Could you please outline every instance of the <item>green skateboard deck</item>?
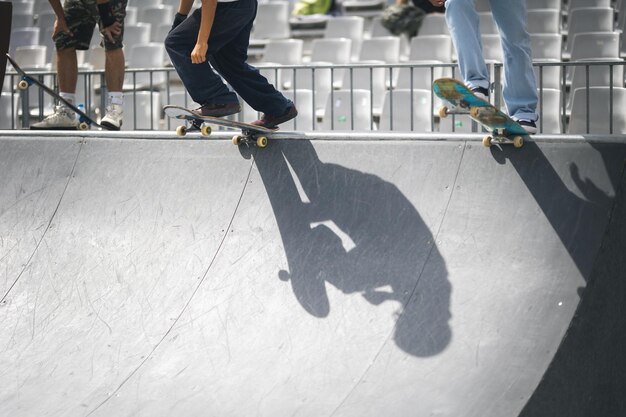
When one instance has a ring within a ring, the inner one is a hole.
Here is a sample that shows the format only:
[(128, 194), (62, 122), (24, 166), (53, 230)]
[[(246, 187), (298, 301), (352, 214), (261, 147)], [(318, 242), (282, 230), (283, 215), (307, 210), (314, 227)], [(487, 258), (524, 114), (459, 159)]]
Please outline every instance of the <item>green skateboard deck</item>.
[(523, 146), (524, 139), (528, 134), (522, 126), (505, 113), (501, 111), (488, 102), (478, 97), (463, 84), (457, 80), (449, 78), (441, 78), (434, 81), (433, 90), (438, 97), (450, 104), (450, 107), (444, 106), (439, 109), (439, 117), (444, 118), (451, 114), (467, 114), (474, 120), (484, 127), (490, 134), (483, 139), (483, 144), (488, 147), (495, 143), (502, 144), (513, 144), (517, 149)]

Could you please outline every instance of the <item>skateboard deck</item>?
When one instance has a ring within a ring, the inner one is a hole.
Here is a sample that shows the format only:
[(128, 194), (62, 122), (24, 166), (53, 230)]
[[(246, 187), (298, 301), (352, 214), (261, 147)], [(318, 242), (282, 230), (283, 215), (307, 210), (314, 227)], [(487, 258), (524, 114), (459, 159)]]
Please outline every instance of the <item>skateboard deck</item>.
[(13, 59), (8, 53), (6, 57), (14, 69), (21, 76), (21, 80), (18, 83), (17, 88), (24, 91), (34, 84), (51, 96), (65, 105), (78, 115), (79, 119), (78, 129), (83, 130), (87, 130), (92, 125), (99, 128), (107, 130), (115, 130), (102, 125), (101, 125), (94, 120), (83, 111), (70, 102), (65, 99), (52, 89), (34, 77), (27, 74)]
[(12, 2), (0, 1), (0, 91), (2, 91), (5, 76), (6, 66), (6, 55), (9, 51), (12, 17)]
[[(196, 125), (199, 125), (201, 134), (206, 137), (210, 135), (212, 131), (210, 124), (213, 124), (240, 130), (241, 134), (234, 135), (231, 142), (236, 145), (255, 143), (258, 147), (263, 148), (267, 146), (268, 139), (267, 134), (274, 132), (279, 129), (271, 129), (242, 122), (233, 121), (227, 119), (208, 116), (201, 116), (184, 107), (175, 105), (168, 105), (164, 107), (164, 111), (167, 116), (176, 119), (189, 121)], [(176, 135), (183, 136), (187, 133), (188, 127), (185, 125), (181, 125), (176, 128)]]
[(457, 80), (449, 78), (441, 78), (434, 81), (433, 90), (438, 97), (450, 104), (451, 107), (443, 106), (439, 109), (439, 117), (444, 118), (451, 114), (467, 114), (474, 120), (483, 126), (490, 134), (483, 138), (483, 145), (488, 147), (495, 143), (502, 144), (512, 144), (517, 148), (522, 147), (524, 139), (528, 134), (523, 127), (509, 116), (492, 105), (488, 102), (478, 97), (463, 84)]

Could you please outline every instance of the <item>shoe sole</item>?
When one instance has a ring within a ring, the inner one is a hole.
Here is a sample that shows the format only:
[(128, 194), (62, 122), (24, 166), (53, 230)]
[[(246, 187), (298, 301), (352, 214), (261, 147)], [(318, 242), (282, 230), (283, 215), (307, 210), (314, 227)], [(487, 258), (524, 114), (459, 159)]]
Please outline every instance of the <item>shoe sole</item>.
[(49, 127), (38, 127), (32, 126), (31, 125), (30, 130), (78, 130), (78, 127), (76, 126), (72, 127), (72, 126)]
[(110, 130), (112, 130), (119, 131), (121, 126), (115, 126), (114, 124), (104, 121), (105, 122), (101, 122), (100, 125)]
[(279, 128), (278, 125), (281, 124), (285, 123), (295, 118), (298, 114), (297, 110), (296, 110), (295, 114), (289, 116), (284, 119), (279, 119), (279, 121), (272, 125), (271, 126), (267, 125), (256, 125), (269, 129), (273, 129), (275, 130)]
[(219, 113), (209, 114), (205, 114), (198, 112), (192, 112), (194, 113), (201, 117), (210, 117), (219, 118), (237, 114), (241, 112), (241, 108), (238, 109), (240, 110)]

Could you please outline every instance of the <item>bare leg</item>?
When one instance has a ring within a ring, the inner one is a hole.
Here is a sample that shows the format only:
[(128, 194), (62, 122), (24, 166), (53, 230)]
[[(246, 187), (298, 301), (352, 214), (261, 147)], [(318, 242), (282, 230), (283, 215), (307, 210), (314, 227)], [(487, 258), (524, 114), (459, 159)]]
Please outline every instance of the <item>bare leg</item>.
[(78, 75), (77, 58), (75, 48), (68, 48), (64, 49), (57, 49), (57, 69), (59, 88), (60, 92), (75, 94), (76, 90), (76, 87)]
[(113, 92), (122, 92), (123, 87), (125, 68), (125, 57), (122, 49), (106, 50), (105, 75), (108, 91)]

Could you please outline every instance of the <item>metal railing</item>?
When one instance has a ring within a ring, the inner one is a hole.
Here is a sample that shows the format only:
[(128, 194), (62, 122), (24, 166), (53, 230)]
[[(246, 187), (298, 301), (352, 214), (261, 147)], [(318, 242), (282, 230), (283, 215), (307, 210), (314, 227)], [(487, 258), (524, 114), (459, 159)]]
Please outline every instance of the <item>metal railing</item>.
[[(259, 66), (260, 71), (283, 92), (291, 95), (302, 114), (311, 114), (310, 121), (301, 122), (296, 117), (292, 129), (305, 131), (342, 129), (372, 131), (384, 128), (389, 131), (414, 132), (432, 132), (443, 129), (443, 121), (438, 117), (437, 110), (441, 102), (431, 92), (432, 81), (442, 76), (456, 77), (457, 70), (456, 64), (407, 62), (394, 64), (375, 63), (287, 65)], [(591, 89), (599, 85), (608, 88), (608, 99), (603, 105), (608, 116), (608, 133), (625, 133), (622, 126), (614, 126), (615, 117), (626, 112), (626, 108), (614, 108), (614, 89), (624, 87), (625, 61), (538, 62), (534, 64), (539, 95), (539, 132), (548, 132), (547, 121), (556, 113), (546, 100), (547, 94), (560, 91), (557, 130), (553, 125), (548, 133), (566, 133), (571, 116), (573, 89), (582, 88), (586, 93), (584, 110), (586, 133), (593, 133)], [(163, 105), (173, 103), (191, 107), (195, 106), (188, 94), (180, 94), (185, 89), (172, 67), (156, 68), (134, 68), (126, 70), (125, 99), (128, 105), (125, 116), (125, 128), (136, 130), (155, 130), (171, 128), (171, 122), (163, 117), (161, 110)], [(11, 87), (11, 121), (1, 128), (26, 128), (52, 111), (53, 101), (41, 91), (30, 89), (22, 92)], [(103, 116), (106, 95), (103, 70), (80, 70), (76, 103), (84, 103), (86, 110), (95, 120)], [(503, 64), (489, 64), (493, 84), (492, 101), (497, 108), (502, 106)], [(477, 132), (481, 129), (474, 122), (469, 129), (468, 118), (457, 116), (450, 123), (448, 131)], [(56, 73), (51, 71), (34, 71), (30, 73), (52, 86), (57, 86)], [(236, 117), (246, 121), (255, 116), (255, 111), (244, 106), (244, 111)], [(8, 70), (7, 79), (10, 86), (15, 86), (19, 80), (18, 75)], [(301, 90), (310, 91), (310, 103), (298, 98)], [(336, 103), (338, 97), (349, 102)], [(467, 123), (461, 130), (459, 120)], [(402, 91), (409, 95), (400, 100)], [(357, 102), (365, 95), (366, 103)]]

